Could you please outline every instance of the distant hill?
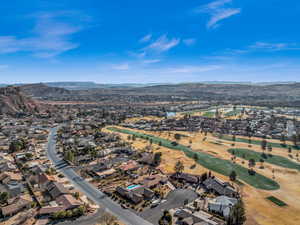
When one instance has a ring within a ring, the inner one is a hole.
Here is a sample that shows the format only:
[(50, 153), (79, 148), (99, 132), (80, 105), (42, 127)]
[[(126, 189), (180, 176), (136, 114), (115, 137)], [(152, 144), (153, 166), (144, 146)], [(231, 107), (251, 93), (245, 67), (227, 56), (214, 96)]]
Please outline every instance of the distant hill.
[(52, 87), (57, 87), (64, 88), (70, 90), (85, 90), (94, 89), (109, 88), (107, 89), (114, 88), (128, 88), (141, 87), (152, 86), (162, 84), (160, 83), (148, 83), (144, 84), (138, 83), (130, 83), (110, 84), (101, 84), (93, 82), (47, 82), (46, 85)]
[(38, 84), (28, 84), (20, 86), (20, 89), (25, 93), (30, 96), (37, 98), (53, 97), (58, 96), (68, 95), (72, 92), (63, 88), (53, 87), (51, 87), (41, 83), (36, 83)]
[[(300, 83), (258, 83), (243, 84), (237, 83), (192, 83), (170, 84), (162, 84), (158, 85), (152, 84), (138, 86), (138, 84), (130, 84), (133, 86), (126, 86), (126, 84), (114, 85), (101, 85), (88, 82), (84, 83), (80, 82), (51, 83), (54, 86), (49, 86), (49, 83), (29, 84), (20, 86), (20, 89), (29, 96), (45, 100), (56, 101), (77, 101), (100, 102), (110, 102), (113, 104), (116, 102), (144, 102), (167, 101), (211, 101), (223, 103), (246, 104), (257, 105), (280, 106), (287, 106), (300, 107)], [(102, 88), (86, 88), (99, 85)], [(61, 87), (54, 87), (56, 85)]]
[[(69, 90), (84, 90), (108, 88), (108, 89), (113, 88), (125, 88), (144, 87), (149, 86), (160, 85), (164, 83), (130, 83), (110, 84), (101, 84), (93, 82), (46, 82), (44, 83), (39, 83), (45, 85), (49, 87), (54, 87), (63, 88)], [(23, 86), (32, 85), (34, 84), (18, 83), (12, 85), (17, 86)], [(0, 87), (10, 86), (8, 84), (0, 84)]]
[(8, 87), (0, 88), (0, 114), (3, 114), (14, 115), (22, 113), (27, 114), (33, 114), (38, 113), (40, 112), (42, 107), (36, 102), (32, 99), (24, 94), (19, 87), (14, 87), (10, 86)]

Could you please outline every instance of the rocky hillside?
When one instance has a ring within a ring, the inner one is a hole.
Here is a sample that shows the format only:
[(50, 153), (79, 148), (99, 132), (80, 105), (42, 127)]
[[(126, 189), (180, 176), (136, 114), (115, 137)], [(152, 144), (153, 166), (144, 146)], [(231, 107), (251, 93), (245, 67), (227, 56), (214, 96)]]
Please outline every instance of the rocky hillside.
[(39, 104), (29, 97), (28, 97), (23, 93), (19, 87), (13, 87), (9, 86), (11, 87), (0, 88), (0, 114), (16, 115), (21, 114), (33, 114), (38, 113), (40, 112), (42, 108)]

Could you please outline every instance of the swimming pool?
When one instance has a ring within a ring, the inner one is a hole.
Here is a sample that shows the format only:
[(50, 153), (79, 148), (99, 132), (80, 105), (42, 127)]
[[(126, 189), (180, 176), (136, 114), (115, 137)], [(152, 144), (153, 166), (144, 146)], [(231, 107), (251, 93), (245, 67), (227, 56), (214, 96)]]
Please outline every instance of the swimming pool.
[(131, 185), (127, 187), (127, 190), (130, 190), (135, 189), (141, 186), (139, 185)]

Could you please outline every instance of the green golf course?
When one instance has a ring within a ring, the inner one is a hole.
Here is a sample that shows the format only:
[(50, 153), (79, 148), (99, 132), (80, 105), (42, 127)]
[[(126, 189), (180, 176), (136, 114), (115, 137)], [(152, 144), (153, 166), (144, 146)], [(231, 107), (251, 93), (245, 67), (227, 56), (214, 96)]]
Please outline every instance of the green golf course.
[(227, 117), (233, 116), (236, 116), (240, 114), (241, 114), (242, 110), (240, 109), (235, 109), (237, 110), (233, 110), (228, 112), (223, 115)]
[(238, 179), (242, 180), (252, 186), (259, 189), (270, 190), (276, 190), (280, 188), (279, 184), (275, 181), (258, 173), (254, 175), (249, 175), (248, 169), (244, 167), (234, 163), (228, 160), (224, 160), (202, 152), (194, 152), (192, 149), (180, 144), (161, 138), (151, 135), (133, 131), (126, 129), (122, 129), (114, 127), (109, 127), (108, 130), (112, 131), (131, 135), (135, 135), (136, 137), (145, 139), (149, 140), (151, 139), (153, 143), (160, 144), (160, 145), (171, 149), (178, 150), (184, 152), (187, 157), (194, 158), (196, 154), (198, 157), (197, 163), (206, 168), (210, 170), (224, 175), (228, 177), (233, 170), (237, 173)]
[[(293, 149), (298, 150), (300, 149), (299, 146), (287, 145), (286, 145), (279, 143), (273, 142), (269, 142), (266, 138), (267, 144), (268, 145), (269, 145), (276, 148), (283, 148), (288, 149), (290, 146)], [(235, 142), (248, 143), (249, 143), (249, 139), (248, 138), (244, 138), (236, 137), (236, 138)], [(220, 138), (219, 136), (218, 138), (229, 141), (232, 141), (232, 137), (228, 135), (224, 135)], [(257, 145), (261, 145), (262, 140), (255, 140), (251, 139), (251, 144)]]
[(215, 112), (207, 111), (208, 112), (204, 112), (202, 116), (205, 117), (213, 118), (215, 116)]
[(262, 159), (266, 162), (271, 164), (287, 168), (292, 169), (296, 169), (300, 171), (300, 164), (297, 163), (292, 161), (287, 158), (281, 156), (275, 155), (264, 154), (264, 157), (262, 153), (256, 152), (252, 150), (239, 148), (231, 148), (233, 149), (228, 149), (228, 152), (240, 158), (242, 158), (246, 160), (253, 159), (257, 162), (258, 162)]

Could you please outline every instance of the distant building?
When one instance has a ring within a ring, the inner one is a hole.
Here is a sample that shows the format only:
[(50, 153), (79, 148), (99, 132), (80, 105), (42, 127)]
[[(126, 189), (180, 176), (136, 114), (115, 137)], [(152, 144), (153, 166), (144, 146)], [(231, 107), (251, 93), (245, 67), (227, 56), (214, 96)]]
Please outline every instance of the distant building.
[(288, 138), (289, 137), (291, 137), (295, 134), (296, 134), (295, 126), (293, 121), (289, 120), (287, 122), (287, 127), (286, 129)]

